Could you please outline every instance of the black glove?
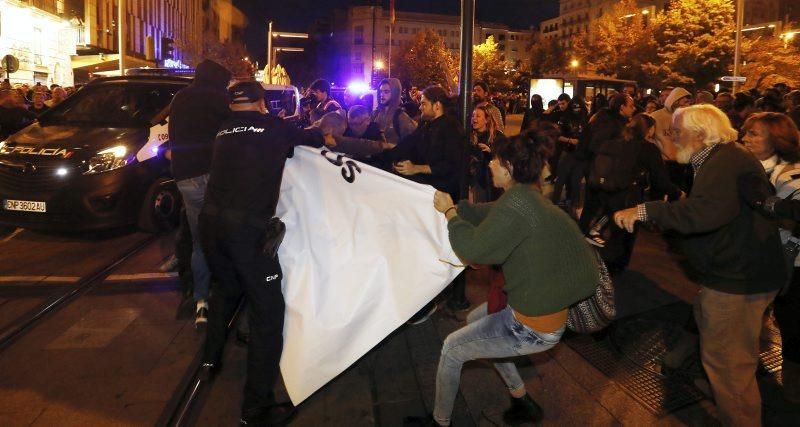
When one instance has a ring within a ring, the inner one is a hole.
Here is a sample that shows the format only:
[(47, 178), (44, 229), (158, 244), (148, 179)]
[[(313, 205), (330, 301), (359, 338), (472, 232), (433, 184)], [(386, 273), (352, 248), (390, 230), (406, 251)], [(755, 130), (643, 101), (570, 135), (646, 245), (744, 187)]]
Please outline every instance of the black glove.
[(762, 177), (756, 174), (748, 174), (739, 177), (738, 180), (739, 193), (744, 201), (750, 206), (756, 209), (762, 209), (766, 199), (774, 194), (774, 190), (771, 184)]
[(273, 259), (277, 257), (279, 247), (284, 237), (286, 229), (285, 225), (278, 217), (272, 217), (267, 223), (265, 230), (263, 253)]

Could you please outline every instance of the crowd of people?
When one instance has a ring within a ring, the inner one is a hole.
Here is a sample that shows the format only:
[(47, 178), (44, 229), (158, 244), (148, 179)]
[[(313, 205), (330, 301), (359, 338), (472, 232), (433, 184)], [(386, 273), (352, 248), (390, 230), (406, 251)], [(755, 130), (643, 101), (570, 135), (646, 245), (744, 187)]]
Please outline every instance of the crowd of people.
[(761, 401), (754, 375), (758, 364), (760, 335), (765, 311), (772, 305), (782, 339), (784, 394), (787, 400), (800, 403), (800, 367), (798, 363), (800, 291), (798, 274), (796, 213), (791, 205), (800, 198), (798, 117), (800, 92), (779, 84), (762, 92), (690, 92), (682, 87), (666, 88), (656, 97), (642, 97), (633, 86), (607, 96), (595, 95), (587, 116), (584, 101), (562, 94), (547, 110), (535, 94), (524, 126), (534, 128), (555, 123), (560, 129), (557, 141), (563, 149), (550, 160), (554, 189), (550, 199), (576, 218), (588, 242), (597, 247), (612, 273), (622, 272), (629, 262), (639, 222), (655, 229), (676, 231), (692, 272), (701, 289), (694, 306), (694, 314), (677, 346), (664, 356), (665, 371), (679, 367), (698, 344), (705, 376), (697, 381), (710, 385), (723, 425), (761, 425)]
[[(554, 291), (544, 291), (543, 282), (557, 283), (558, 275), (537, 281), (535, 271), (516, 278), (515, 258), (524, 252), (526, 260), (546, 260), (552, 271), (559, 271), (559, 261), (525, 248), (528, 237), (550, 254), (564, 249), (574, 234), (569, 227), (561, 230), (561, 239), (554, 242), (541, 235), (541, 223), (522, 225), (514, 220), (541, 220), (547, 210), (537, 198), (544, 197), (574, 224), (585, 242), (595, 247), (613, 275), (625, 270), (631, 258), (639, 222), (654, 230), (674, 230), (701, 286), (693, 317), (677, 347), (665, 356), (665, 372), (679, 367), (698, 344), (705, 374), (697, 383), (705, 383), (717, 402), (720, 420), (726, 425), (760, 425), (761, 404), (755, 378), (763, 316), (768, 307), (773, 307), (783, 343), (784, 392), (788, 401), (800, 402), (800, 333), (800, 275), (794, 273), (800, 241), (794, 215), (800, 207), (800, 135), (800, 92), (779, 84), (760, 92), (692, 92), (680, 87), (668, 87), (653, 96), (645, 96), (633, 86), (594, 96), (590, 103), (563, 93), (544, 108), (543, 98), (533, 94), (519, 136), (510, 139), (504, 135), (505, 119), (484, 81), (473, 86), (471, 132), (464, 136), (453, 108), (454, 101), (441, 87), (427, 87), (417, 99), (410, 90), (407, 102), (393, 101), (398, 109), (413, 111), (417, 103), (421, 114), (408, 118), (417, 125), (415, 132), (388, 140), (393, 123), (384, 120), (372, 138), (343, 139), (334, 135), (328, 146), (405, 177), (438, 188), (436, 207), (449, 218), (452, 247), (467, 263), (491, 265), (505, 273), (504, 291), (511, 320), (482, 306), (468, 315), (468, 325), (446, 339), (437, 376), (437, 400), (430, 421), (448, 426), (453, 392), (462, 362), (478, 358), (507, 357), (506, 344), (524, 354), (555, 346), (564, 322), (560, 310), (531, 311), (526, 302), (511, 296), (519, 282), (529, 281), (530, 291), (544, 302)], [(538, 419), (542, 411), (520, 386), (510, 366), (495, 364), (512, 393), (512, 406), (505, 415), (507, 422)], [(525, 349), (501, 331), (516, 331), (520, 324), (544, 345)], [(466, 306), (457, 286), (453, 286), (447, 306), (452, 309)], [(475, 333), (484, 338), (498, 332), (497, 345), (472, 342)], [(586, 282), (566, 277), (563, 289), (579, 290)], [(517, 187), (535, 191), (537, 204), (517, 193)], [(411, 322), (422, 321), (436, 306), (429, 304)], [(581, 258), (572, 256), (573, 262), (560, 268), (576, 270)], [(798, 200), (795, 206), (774, 208), (789, 200)], [(546, 228), (558, 229), (558, 220)]]
[[(296, 410), (291, 404), (277, 402), (274, 391), (283, 344), (284, 301), (280, 291), (281, 268), (276, 251), (282, 237), (281, 222), (274, 219), (284, 164), (295, 145), (326, 147), (393, 174), (437, 189), (431, 205), (447, 219), (450, 244), (465, 266), (490, 269), (494, 278), (486, 302), (476, 307), (466, 298), (466, 273), (458, 275), (443, 294), (422, 307), (409, 321), (410, 326), (424, 322), (439, 308), (456, 312), (470, 309), (465, 325), (445, 338), (437, 372), (435, 405), (428, 416), (405, 421), (425, 425), (449, 425), (464, 362), (490, 358), (509, 390), (511, 405), (502, 417), (510, 425), (541, 421), (543, 410), (529, 393), (510, 357), (545, 351), (557, 345), (565, 331), (569, 307), (594, 294), (604, 263), (614, 275), (627, 269), (640, 224), (654, 230), (672, 230), (671, 238), (679, 238), (701, 289), (682, 341), (664, 357), (666, 368), (678, 368), (698, 343), (705, 374), (724, 425), (760, 425), (761, 403), (755, 376), (764, 311), (772, 305), (783, 342), (784, 393), (788, 401), (800, 402), (800, 229), (795, 221), (800, 221), (800, 92), (779, 84), (760, 93), (695, 92), (677, 86), (646, 97), (633, 85), (586, 100), (564, 94), (547, 101), (535, 94), (525, 109), (517, 96), (496, 97), (484, 81), (475, 81), (471, 93), (472, 115), (466, 127), (459, 120), (455, 97), (441, 86), (403, 88), (399, 79), (388, 78), (378, 82), (376, 106), (334, 100), (327, 80), (313, 81), (303, 99), (300, 126), (268, 111), (260, 83), (231, 81), (231, 73), (217, 62), (204, 61), (198, 65), (193, 83), (178, 93), (171, 104), (169, 127), (169, 158), (185, 211), (178, 241), (183, 248), (181, 280), (190, 285), (197, 328), (207, 332), (202, 371), (210, 379), (219, 371), (228, 323), (242, 295), (247, 301), (248, 372), (242, 408), (242, 424), (275, 425), (286, 422)], [(11, 88), (6, 81), (0, 89), (0, 135), (11, 134), (72, 93), (69, 88), (36, 86)], [(506, 117), (524, 112), (520, 135), (509, 135)]]
[(56, 84), (45, 86), (38, 82), (32, 86), (27, 84), (17, 84), (12, 86), (9, 80), (5, 79), (0, 84), (0, 140), (26, 127), (48, 109), (61, 102), (74, 92), (74, 87), (62, 87)]

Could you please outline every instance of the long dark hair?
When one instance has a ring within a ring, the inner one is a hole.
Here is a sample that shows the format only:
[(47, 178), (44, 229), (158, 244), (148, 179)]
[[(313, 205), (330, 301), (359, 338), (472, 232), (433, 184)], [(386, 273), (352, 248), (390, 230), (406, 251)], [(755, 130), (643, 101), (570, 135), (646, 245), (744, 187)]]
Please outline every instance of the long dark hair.
[(513, 169), (512, 176), (515, 181), (519, 183), (529, 184), (538, 183), (545, 165), (552, 154), (554, 145), (554, 140), (551, 135), (543, 131), (531, 130), (510, 139), (499, 139), (492, 147), (492, 155), (504, 164), (511, 165)]
[(458, 107), (457, 98), (451, 97), (445, 89), (439, 86), (429, 86), (422, 91), (422, 95), (433, 104), (440, 102), (443, 107), (444, 115), (449, 117), (458, 118)]
[(608, 107), (608, 101), (605, 95), (601, 93), (597, 93), (594, 97), (592, 101), (590, 113), (589, 115), (592, 116), (604, 108)]
[(644, 113), (640, 113), (633, 117), (629, 123), (623, 128), (623, 138), (627, 141), (631, 141), (636, 140), (641, 141), (645, 140), (650, 129), (656, 125), (656, 121), (650, 116)]

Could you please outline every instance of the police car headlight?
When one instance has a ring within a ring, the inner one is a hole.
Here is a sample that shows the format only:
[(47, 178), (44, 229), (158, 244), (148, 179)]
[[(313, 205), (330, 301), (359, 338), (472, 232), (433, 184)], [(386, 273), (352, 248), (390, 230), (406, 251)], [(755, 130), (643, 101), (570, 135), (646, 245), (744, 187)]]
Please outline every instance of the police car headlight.
[(120, 145), (99, 151), (97, 154), (88, 161), (88, 168), (84, 174), (92, 174), (105, 172), (117, 169), (127, 165), (129, 160), (127, 156), (127, 147)]

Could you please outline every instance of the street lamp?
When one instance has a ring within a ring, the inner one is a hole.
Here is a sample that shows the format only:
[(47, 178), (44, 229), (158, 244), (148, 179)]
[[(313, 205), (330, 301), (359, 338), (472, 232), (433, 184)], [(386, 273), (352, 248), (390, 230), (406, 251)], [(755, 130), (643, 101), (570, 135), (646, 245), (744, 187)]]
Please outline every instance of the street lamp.
[(800, 33), (800, 31), (795, 31), (791, 32), (787, 32), (780, 35), (780, 38), (782, 38), (784, 42), (784, 49), (787, 48), (789, 42), (790, 42), (794, 39), (796, 34)]
[(385, 66), (384, 62), (380, 59), (379, 59), (374, 62), (374, 66), (375, 70), (383, 70)]
[(302, 52), (303, 50), (299, 48), (298, 49), (284, 48), (273, 48), (273, 38), (293, 38), (308, 39), (308, 33), (281, 32), (273, 31), (273, 21), (268, 21), (267, 44), (267, 56), (266, 61), (267, 83), (272, 84), (272, 68), (274, 64), (273, 52), (285, 51), (296, 52)]
[[(744, 21), (744, 14), (745, 0), (738, 0), (736, 8), (736, 30), (734, 56), (734, 66), (733, 75), (735, 78), (739, 76), (741, 51), (742, 30)], [(738, 81), (734, 81), (732, 87), (732, 93), (735, 94), (738, 88)]]

